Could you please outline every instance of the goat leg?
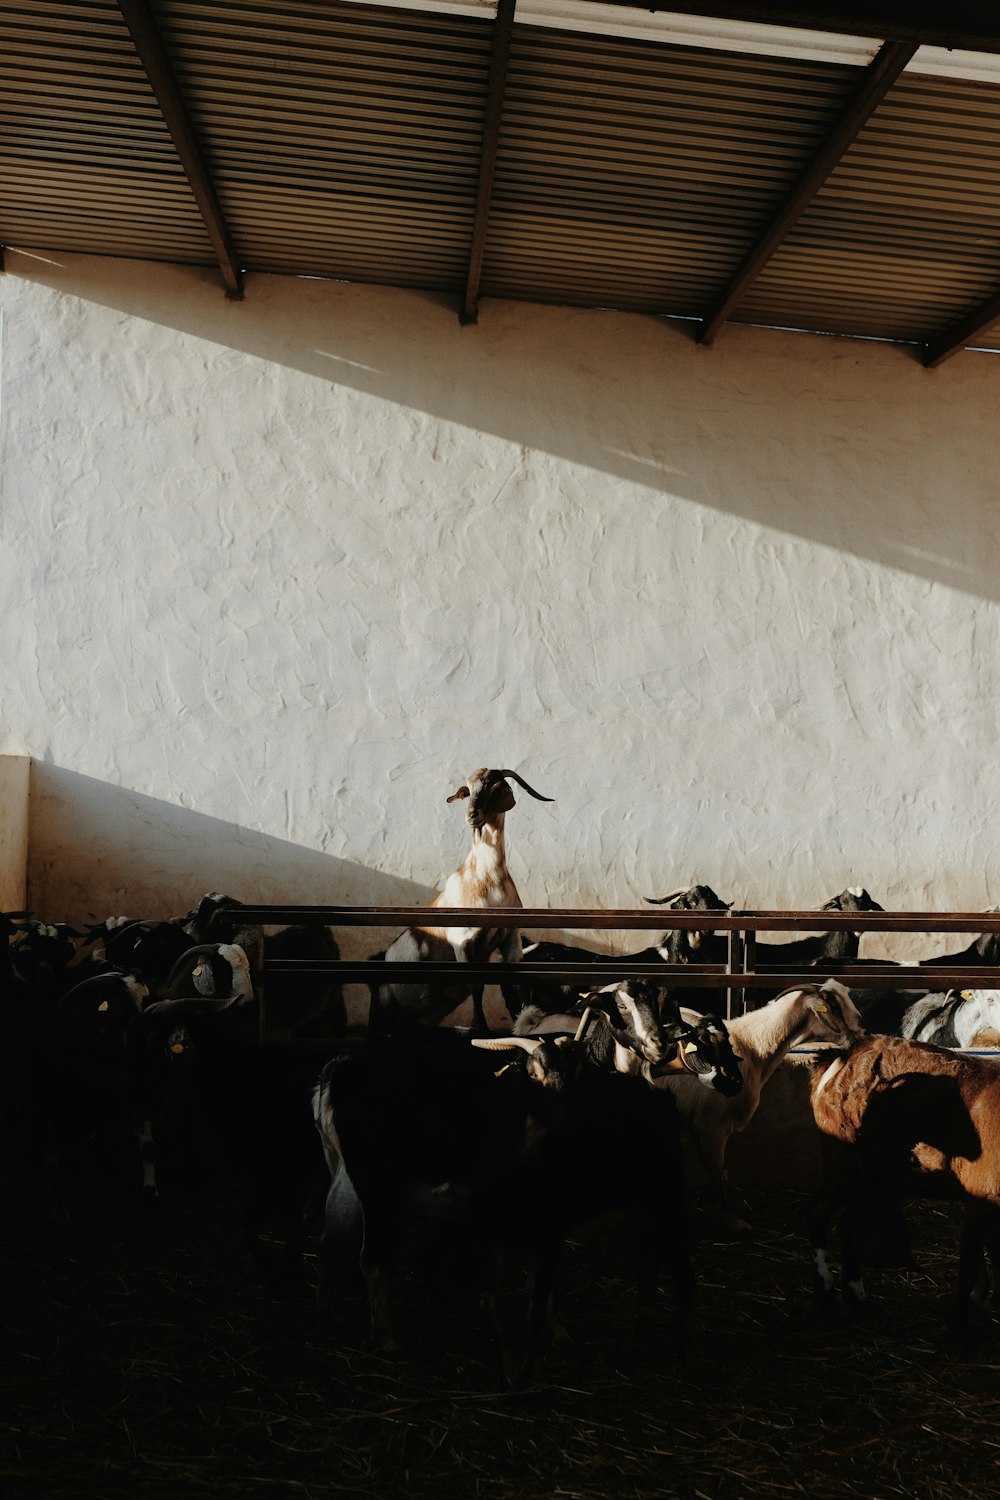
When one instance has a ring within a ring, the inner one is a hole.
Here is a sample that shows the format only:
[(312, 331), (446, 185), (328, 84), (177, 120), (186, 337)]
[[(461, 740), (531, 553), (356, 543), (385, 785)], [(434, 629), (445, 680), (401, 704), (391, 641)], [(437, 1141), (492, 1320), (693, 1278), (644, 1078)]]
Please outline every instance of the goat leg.
[(561, 1251), (561, 1242), (556, 1236), (546, 1239), (538, 1249), (535, 1258), (533, 1284), (530, 1308), (527, 1351), (514, 1383), (515, 1389), (524, 1389), (530, 1382), (535, 1370), (549, 1322), (550, 1311), (555, 1294)]
[(398, 1204), (383, 1205), (374, 1194), (363, 1198), (364, 1234), (360, 1258), (360, 1266), (368, 1294), (372, 1339), (378, 1349), (385, 1354), (399, 1354), (401, 1346), (396, 1332), (391, 1295), (391, 1287), (400, 1233)]
[(489, 1034), (485, 1015), (483, 999), (483, 987), (472, 989), (471, 995), (473, 1010), (473, 1030), (475, 1035), (485, 1036)]
[(670, 1199), (647, 1207), (646, 1222), (641, 1225), (638, 1245), (637, 1280), (640, 1342), (647, 1340), (654, 1329), (655, 1301), (660, 1269), (665, 1259), (672, 1295), (672, 1325), (675, 1331), (674, 1360), (678, 1370), (685, 1368), (689, 1354), (691, 1317), (696, 1284), (690, 1252), (682, 1171), (678, 1165), (679, 1189)]
[(996, 1244), (996, 1229), (989, 1223), (995, 1212), (991, 1205), (968, 1200), (963, 1217), (960, 1243), (958, 1284), (948, 1315), (948, 1329), (951, 1335), (963, 1343), (970, 1337), (969, 1305), (982, 1281), (984, 1266), (984, 1255), (987, 1244)]
[(693, 1133), (692, 1138), (696, 1153), (708, 1178), (713, 1202), (713, 1208), (722, 1229), (727, 1233), (735, 1235), (745, 1235), (751, 1232), (751, 1225), (736, 1212), (736, 1200), (730, 1186), (725, 1161), (726, 1140), (707, 1128)]
[(492, 1246), (485, 1245), (480, 1247), (479, 1257), (481, 1272), (480, 1306), (495, 1359), (500, 1388), (505, 1391), (512, 1389), (512, 1359), (500, 1311), (500, 1287), (502, 1279), (502, 1258), (499, 1250)]

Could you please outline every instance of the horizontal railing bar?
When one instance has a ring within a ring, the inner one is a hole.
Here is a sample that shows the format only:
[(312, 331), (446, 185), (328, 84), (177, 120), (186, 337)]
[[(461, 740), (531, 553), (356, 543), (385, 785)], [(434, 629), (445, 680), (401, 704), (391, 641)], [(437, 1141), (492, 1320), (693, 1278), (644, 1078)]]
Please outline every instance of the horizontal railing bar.
[(428, 983), (439, 981), (456, 986), (473, 982), (496, 984), (507, 981), (541, 980), (554, 985), (591, 980), (595, 988), (623, 977), (649, 979), (669, 988), (670, 980), (694, 987), (788, 988), (798, 984), (818, 984), (830, 976), (852, 987), (919, 988), (928, 992), (956, 988), (1000, 988), (1000, 969), (991, 967), (925, 968), (912, 966), (874, 967), (861, 963), (848, 969), (838, 964), (831, 974), (823, 969), (731, 973), (720, 965), (678, 965), (655, 963), (548, 964), (536, 963), (456, 964), (452, 962), (393, 962), (357, 960), (281, 960), (266, 961), (263, 974), (329, 974), (348, 983), (374, 979), (384, 983)]
[(1000, 932), (1000, 912), (854, 912), (750, 910), (688, 911), (636, 909), (458, 908), (261, 905), (222, 911), (224, 921), (271, 925), (320, 923), (337, 926), (381, 926), (470, 927), (559, 929), (749, 931), (823, 931)]
[[(367, 978), (377, 978), (384, 983), (443, 979), (454, 985), (473, 978), (494, 984), (506, 979), (544, 981), (556, 984), (581, 980), (592, 980), (595, 987), (621, 977), (647, 978), (665, 982), (667, 978), (680, 979), (694, 971), (687, 965), (670, 965), (657, 962), (609, 964), (475, 963), (462, 964), (425, 961), (390, 962), (361, 960), (296, 960), (282, 959), (265, 961), (264, 973), (300, 974), (329, 973), (342, 978), (357, 974)], [(722, 965), (697, 966), (697, 972), (717, 980), (727, 978), (728, 970)]]

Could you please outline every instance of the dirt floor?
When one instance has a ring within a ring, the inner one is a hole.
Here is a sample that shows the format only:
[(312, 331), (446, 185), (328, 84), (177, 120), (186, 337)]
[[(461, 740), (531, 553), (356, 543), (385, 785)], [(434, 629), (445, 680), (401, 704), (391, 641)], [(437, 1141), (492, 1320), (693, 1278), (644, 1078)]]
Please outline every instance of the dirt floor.
[(367, 1350), (360, 1308), (335, 1335), (321, 1324), (308, 1298), (282, 1302), (264, 1295), (237, 1233), (237, 1204), (203, 1193), (127, 1210), (112, 1197), (62, 1231), (8, 1225), (3, 1234), (5, 1359), (0, 1402), (0, 1491), (7, 1497), (198, 1497), (467, 1496), (484, 1500), (672, 1496), (701, 1500), (787, 1496), (979, 1500), (1000, 1490), (1000, 1338), (991, 1314), (983, 1315), (975, 1356), (951, 1350), (942, 1328), (954, 1270), (955, 1210), (924, 1205), (911, 1216), (922, 1273), (886, 1272), (868, 1279), (873, 1300), (866, 1315), (818, 1314), (810, 1301), (804, 1198), (790, 1192), (749, 1194), (756, 1232), (746, 1243), (718, 1241), (697, 1218), (698, 1345), (684, 1374), (673, 1370), (670, 1303), (666, 1297), (650, 1351), (641, 1353), (631, 1337), (631, 1293), (596, 1245), (572, 1251), (564, 1317), (575, 1341), (569, 1352), (550, 1351), (535, 1385), (523, 1393), (498, 1395), (473, 1296), (431, 1297), (414, 1273), (401, 1288), (407, 1361), (390, 1361)]

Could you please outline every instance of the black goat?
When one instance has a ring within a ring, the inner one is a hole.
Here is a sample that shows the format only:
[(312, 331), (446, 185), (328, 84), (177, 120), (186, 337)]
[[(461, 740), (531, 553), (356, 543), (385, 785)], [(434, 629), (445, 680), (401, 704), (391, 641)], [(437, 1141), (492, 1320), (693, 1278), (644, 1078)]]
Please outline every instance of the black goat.
[(69, 967), (76, 955), (75, 941), (81, 934), (67, 923), (48, 924), (30, 917), (25, 917), (15, 924), (16, 935), (11, 943), (8, 956), (12, 971), (30, 993), (31, 1003), (38, 1011), (48, 1011), (67, 985)]
[[(290, 926), (265, 936), (261, 927), (249, 926), (241, 919), (242, 902), (219, 893), (208, 893), (188, 916), (185, 930), (200, 948), (211, 944), (241, 947), (246, 954), (255, 995), (260, 987), (263, 967), (268, 960), (340, 960), (340, 950), (330, 927), (310, 925)], [(286, 973), (269, 976), (264, 993), (267, 1018), (278, 1030), (287, 1031), (296, 1039), (341, 1037), (346, 1030), (346, 1014), (342, 989), (334, 974), (315, 973), (304, 975)]]
[[(542, 941), (523, 944), (523, 959), (530, 962), (619, 965), (625, 962), (685, 964), (694, 962), (725, 963), (727, 950), (725, 941), (702, 931), (670, 929), (663, 934), (658, 944), (624, 955), (602, 953), (582, 947)], [(552, 984), (536, 980), (520, 983), (529, 1003), (547, 1012), (564, 1011), (582, 998), (593, 985), (589, 980)], [(695, 885), (684, 891), (660, 898), (645, 898), (650, 904), (667, 905), (671, 909), (689, 911), (727, 911), (730, 907), (707, 885)]]
[[(342, 1037), (348, 1027), (342, 987), (333, 973), (316, 973), (305, 975), (276, 973), (266, 978), (264, 992), (268, 1022), (289, 1030), (295, 1038)], [(275, 959), (339, 961), (341, 951), (329, 926), (290, 926), (264, 938), (265, 963)]]
[[(766, 958), (767, 963), (758, 962), (758, 968), (765, 971), (769, 967), (793, 968), (805, 965), (812, 966), (828, 960), (857, 959), (860, 940), (859, 935), (850, 931), (838, 930), (781, 943), (760, 943), (758, 947), (758, 960)], [(846, 889), (823, 904), (818, 910), (848, 912), (884, 911), (863, 887), (852, 887)]]
[(89, 929), (84, 936), (84, 945), (90, 945), (90, 954), (73, 968), (73, 972), (79, 982), (104, 972), (123, 972), (131, 974), (147, 986), (151, 995), (160, 998), (168, 976), (174, 964), (192, 944), (192, 939), (177, 920), (152, 920), (112, 917)]
[[(149, 1006), (140, 1017), (131, 1051), (144, 1073), (145, 1116), (150, 1120), (161, 1160), (165, 1154), (177, 1172), (198, 1178), (207, 1165), (213, 1188), (237, 1186), (244, 1202), (244, 1239), (270, 1283), (281, 1290), (301, 1284), (310, 1192), (320, 1193), (328, 1179), (321, 1146), (311, 1121), (309, 1098), (317, 1073), (328, 1054), (328, 1046), (248, 1041), (241, 1032), (232, 1002), (190, 999), (162, 1001)], [(284, 1245), (278, 1262), (261, 1238), (264, 1228), (278, 1227)]]
[[(634, 1231), (641, 1309), (648, 1312), (661, 1259), (667, 1259), (677, 1294), (679, 1341), (683, 1349), (691, 1280), (683, 1205), (683, 1172), (674, 1108), (641, 1080), (592, 1067), (580, 1043), (568, 1038), (476, 1038), (472, 1046), (448, 1031), (427, 1031), (422, 1037), (375, 1038), (363, 1050), (333, 1059), (324, 1070), (314, 1097), (314, 1112), (330, 1163), (339, 1166), (332, 1193), (340, 1218), (328, 1219), (328, 1254), (337, 1252), (337, 1236), (345, 1232), (352, 1244), (363, 1225), (361, 1267), (368, 1290), (374, 1336), (387, 1348), (397, 1347), (390, 1286), (400, 1246), (401, 1221), (416, 1198), (446, 1184), (466, 1205), (485, 1309), (504, 1383), (510, 1380), (510, 1362), (497, 1310), (496, 1251), (515, 1246), (529, 1251), (535, 1271), (528, 1349), (517, 1383), (529, 1379), (540, 1347), (564, 1239), (572, 1229), (615, 1210), (627, 1216)], [(497, 1050), (503, 1052), (505, 1065), (497, 1067)]]
[[(920, 961), (921, 967), (948, 967), (979, 966), (1000, 967), (1000, 932), (983, 932), (967, 948), (959, 952), (934, 957)], [(998, 912), (1000, 908), (992, 908), (991, 914)]]
[[(849, 973), (849, 964), (858, 958), (860, 935), (851, 931), (839, 930), (779, 943), (757, 942), (755, 968), (758, 973), (777, 972), (793, 972), (798, 969), (821, 967), (826, 974)], [(846, 889), (823, 904), (819, 911), (861, 912), (885, 910), (863, 887), (852, 887)], [(760, 1008), (781, 991), (757, 987), (753, 993), (752, 1008)]]

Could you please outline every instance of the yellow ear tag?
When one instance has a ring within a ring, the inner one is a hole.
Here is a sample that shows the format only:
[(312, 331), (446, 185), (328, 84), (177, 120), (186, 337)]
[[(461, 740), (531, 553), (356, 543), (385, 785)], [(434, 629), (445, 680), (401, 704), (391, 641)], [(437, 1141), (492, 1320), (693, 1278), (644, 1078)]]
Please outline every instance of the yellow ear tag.
[(204, 971), (204, 965), (200, 964), (193, 970), (193, 977), (196, 978), (200, 977)]
[(960, 991), (960, 998), (963, 1000), (971, 1000), (973, 997), (973, 991), (966, 989)]
[(185, 1050), (185, 1045), (181, 1043), (171, 1044), (171, 1052), (177, 1055), (182, 1054)]
[(686, 1055), (697, 1051), (697, 1044), (692, 1042), (687, 1044), (683, 1049)]
[(827, 1012), (828, 1008), (825, 1004), (820, 1003), (815, 1006), (815, 1011), (821, 1013)]
[(99, 1005), (98, 1010), (100, 1012), (107, 1012), (109, 1009), (109, 1003), (106, 1001), (104, 1001)]
[(512, 1063), (508, 1063), (498, 1070), (495, 1071), (494, 1076), (498, 1078), (515, 1065)]

